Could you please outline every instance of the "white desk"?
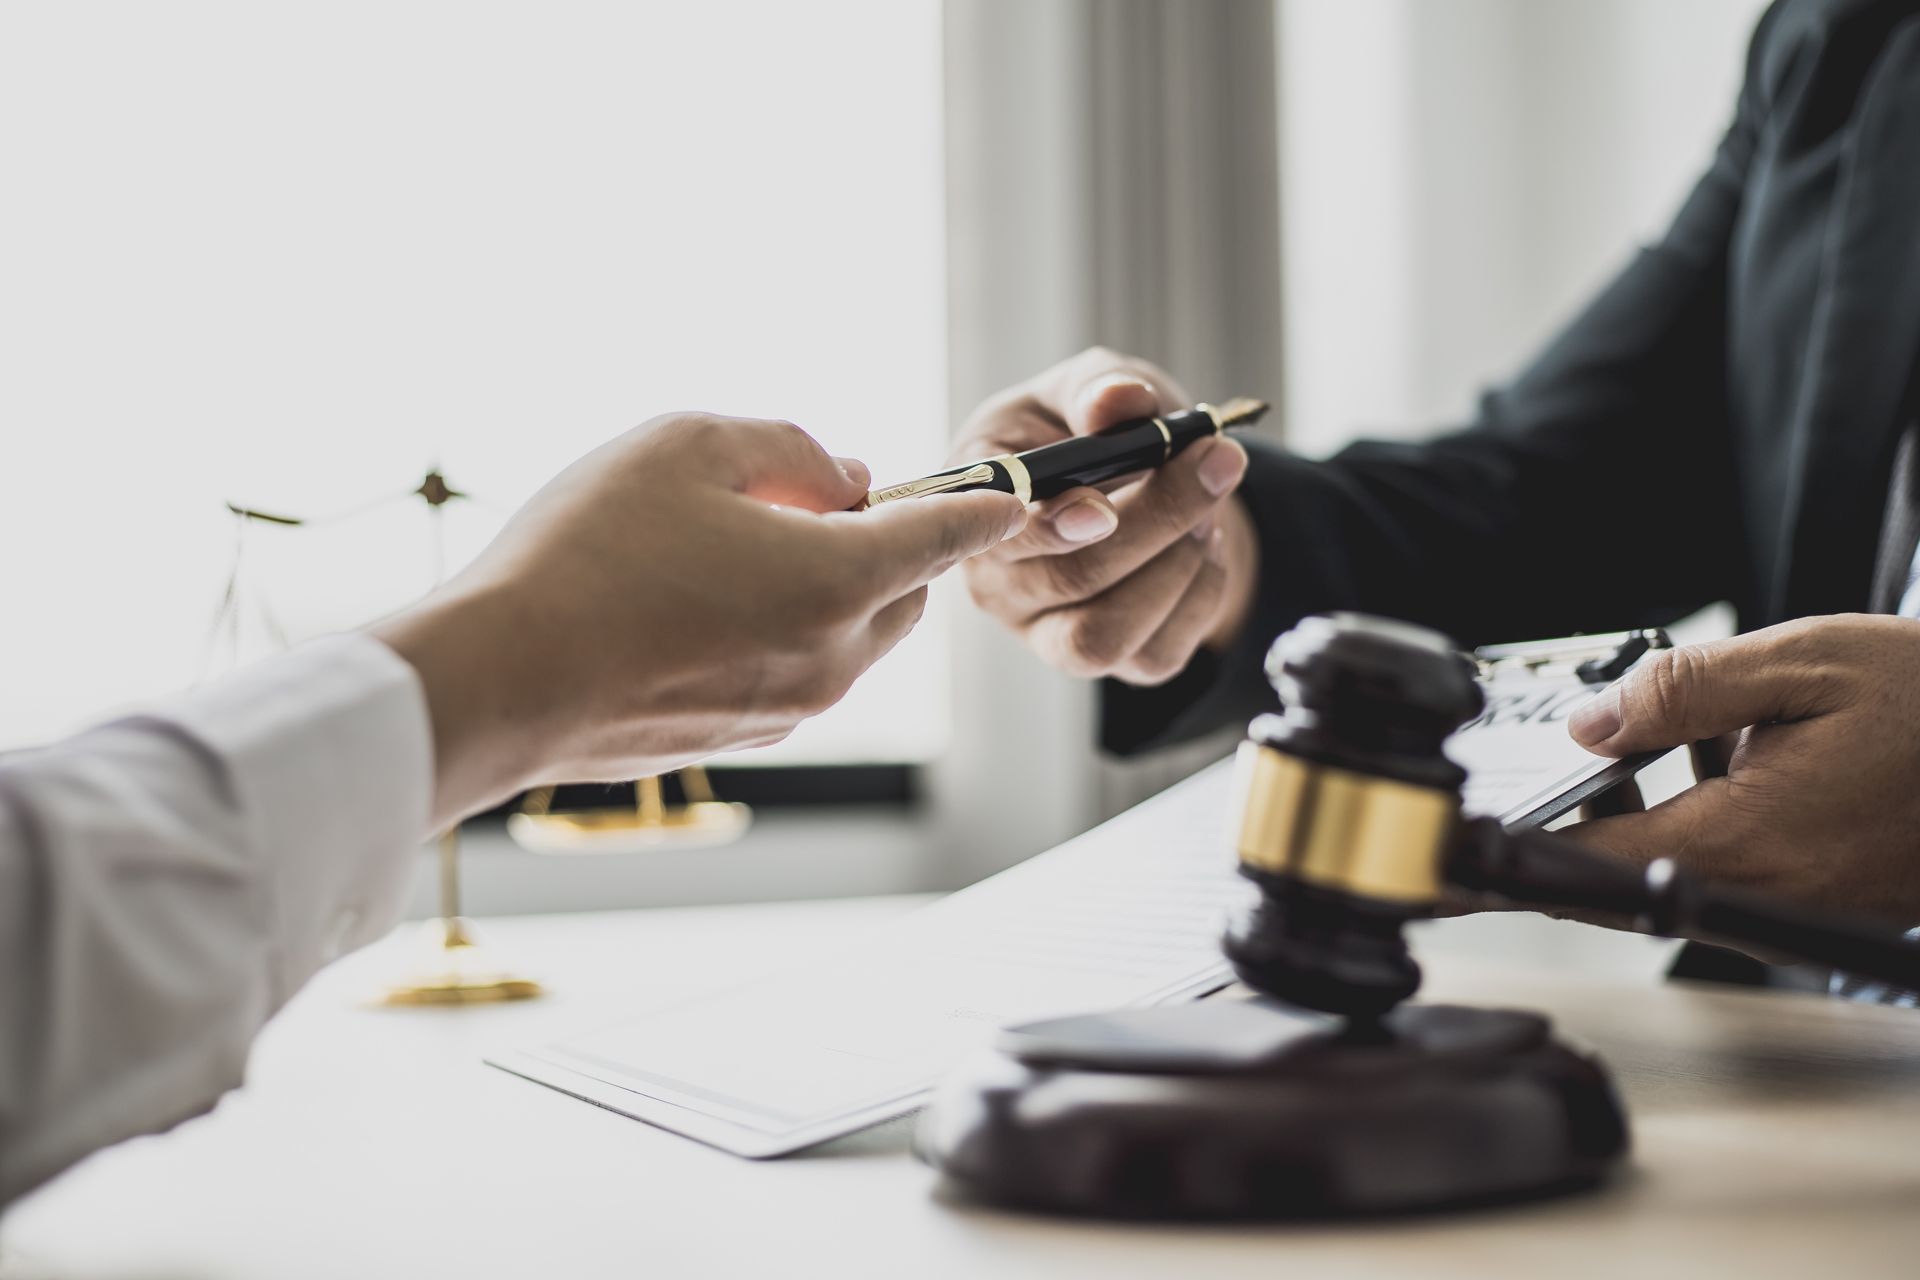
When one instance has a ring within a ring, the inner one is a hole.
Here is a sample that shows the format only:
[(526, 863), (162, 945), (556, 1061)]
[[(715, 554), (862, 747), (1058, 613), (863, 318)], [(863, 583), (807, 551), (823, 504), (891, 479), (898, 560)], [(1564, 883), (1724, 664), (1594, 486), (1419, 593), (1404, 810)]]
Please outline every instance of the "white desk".
[(1431, 995), (1537, 1004), (1610, 1059), (1637, 1124), (1633, 1173), (1600, 1195), (1472, 1215), (1361, 1226), (1203, 1229), (1098, 1225), (1013, 1216), (946, 1202), (895, 1124), (806, 1156), (761, 1165), (738, 1160), (482, 1066), (483, 1048), (544, 1037), (691, 987), (739, 979), (911, 905), (895, 900), (508, 919), (485, 929), (553, 984), (552, 999), (491, 1009), (386, 1011), (352, 1004), (396, 959), (395, 939), (325, 972), (261, 1039), (248, 1088), (176, 1133), (107, 1151), (16, 1209), (3, 1227), (15, 1274), (86, 1278), (560, 1278), (803, 1275), (952, 1277), (1347, 1276), (1831, 1276), (1920, 1274), (1920, 1014), (1791, 996), (1514, 979), (1454, 957), (1432, 961)]

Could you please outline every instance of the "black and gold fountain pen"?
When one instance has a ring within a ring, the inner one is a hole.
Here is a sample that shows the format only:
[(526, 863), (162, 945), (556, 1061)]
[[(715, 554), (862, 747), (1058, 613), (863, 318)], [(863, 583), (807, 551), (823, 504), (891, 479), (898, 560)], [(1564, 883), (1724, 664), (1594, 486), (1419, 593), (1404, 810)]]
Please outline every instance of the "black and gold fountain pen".
[(1004, 454), (869, 493), (866, 506), (940, 493), (987, 489), (1013, 494), (1024, 503), (1046, 499), (1076, 487), (1095, 485), (1133, 473), (1160, 467), (1198, 440), (1257, 422), (1269, 408), (1265, 401), (1237, 397), (1219, 406), (1202, 403), (1193, 409), (1158, 417), (1129, 420), (1092, 435), (1075, 437), (1014, 454)]

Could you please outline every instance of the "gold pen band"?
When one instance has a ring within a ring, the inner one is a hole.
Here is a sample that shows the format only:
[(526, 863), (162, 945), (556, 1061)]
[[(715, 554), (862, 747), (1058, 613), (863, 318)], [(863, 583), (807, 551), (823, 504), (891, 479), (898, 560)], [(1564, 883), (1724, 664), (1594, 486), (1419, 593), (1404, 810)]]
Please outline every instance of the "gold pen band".
[[(1224, 426), (1222, 420), (1222, 411), (1215, 406), (1204, 402), (1196, 404), (1196, 410), (1206, 415), (1213, 424), (1216, 438), (1224, 433)], [(1162, 430), (1166, 431), (1163, 425)]]
[(990, 460), (999, 463), (1006, 471), (1013, 486), (1013, 494), (1023, 505), (1032, 501), (1032, 484), (1030, 472), (1022, 460), (1013, 454), (1002, 454)]
[[(1162, 418), (1157, 417), (1151, 420), (1153, 425), (1157, 428), (1163, 439), (1163, 464), (1171, 458), (1173, 447), (1172, 436), (1169, 428)], [(1216, 419), (1215, 424), (1217, 433), (1219, 424)]]

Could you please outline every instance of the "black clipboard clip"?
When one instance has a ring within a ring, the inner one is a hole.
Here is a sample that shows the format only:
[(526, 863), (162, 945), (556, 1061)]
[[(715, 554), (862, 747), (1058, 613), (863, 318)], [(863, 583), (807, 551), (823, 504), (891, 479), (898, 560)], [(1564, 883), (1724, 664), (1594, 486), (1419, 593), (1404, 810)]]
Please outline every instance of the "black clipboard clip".
[[(1578, 690), (1594, 691), (1619, 679), (1648, 653), (1674, 647), (1665, 629), (1654, 628), (1480, 647), (1470, 652), (1483, 688), (1511, 690), (1518, 679), (1539, 682), (1539, 700), (1563, 700)], [(1503, 821), (1511, 830), (1541, 826), (1583, 805), (1589, 817), (1638, 808), (1638, 792), (1631, 788), (1615, 791), (1643, 768), (1668, 753), (1658, 749), (1613, 760), (1597, 771), (1585, 772), (1542, 793), (1523, 812), (1503, 814)]]
[(1673, 648), (1668, 632), (1660, 627), (1538, 641), (1485, 646), (1473, 650), (1471, 655), (1484, 682), (1521, 674), (1550, 679), (1575, 679), (1588, 686), (1604, 686), (1621, 677), (1649, 651)]

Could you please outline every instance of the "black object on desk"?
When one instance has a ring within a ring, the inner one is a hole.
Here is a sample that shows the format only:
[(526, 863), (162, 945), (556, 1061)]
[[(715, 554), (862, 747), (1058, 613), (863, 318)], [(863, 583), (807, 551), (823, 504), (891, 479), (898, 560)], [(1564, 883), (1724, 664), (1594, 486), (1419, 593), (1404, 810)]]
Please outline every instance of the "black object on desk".
[(1440, 745), (1482, 706), (1471, 662), (1433, 631), (1351, 615), (1307, 620), (1275, 643), (1268, 667), (1286, 711), (1256, 720), (1241, 751), (1236, 851), (1259, 897), (1222, 940), (1236, 973), (1262, 998), (1061, 1019), (1014, 1029), (946, 1080), (921, 1125), (920, 1152), (962, 1189), (992, 1202), (1047, 1211), (1121, 1217), (1314, 1218), (1453, 1209), (1595, 1186), (1629, 1147), (1626, 1117), (1601, 1062), (1555, 1041), (1543, 1016), (1513, 1011), (1406, 1004), (1421, 982), (1402, 927), (1430, 913), (1447, 884), (1519, 903), (1623, 912), (1651, 932), (1703, 934), (1789, 952), (1903, 986), (1920, 986), (1920, 948), (1887, 930), (1824, 917), (1700, 883), (1662, 859), (1643, 869), (1620, 865), (1561, 835), (1460, 817), (1461, 773)]
[(994, 1203), (1053, 1212), (1127, 1218), (1327, 1218), (1491, 1202), (1589, 1185), (1613, 1165), (1627, 1145), (1624, 1116), (1600, 1063), (1553, 1040), (1546, 1018), (1525, 1012), (1428, 1005), (1402, 1005), (1375, 1022), (1351, 1022), (1264, 1002), (1218, 999), (1183, 1006), (1119, 1012), (1029, 1025), (1004, 1034), (994, 1051), (948, 1081), (922, 1122), (920, 1147), (954, 1182)]

